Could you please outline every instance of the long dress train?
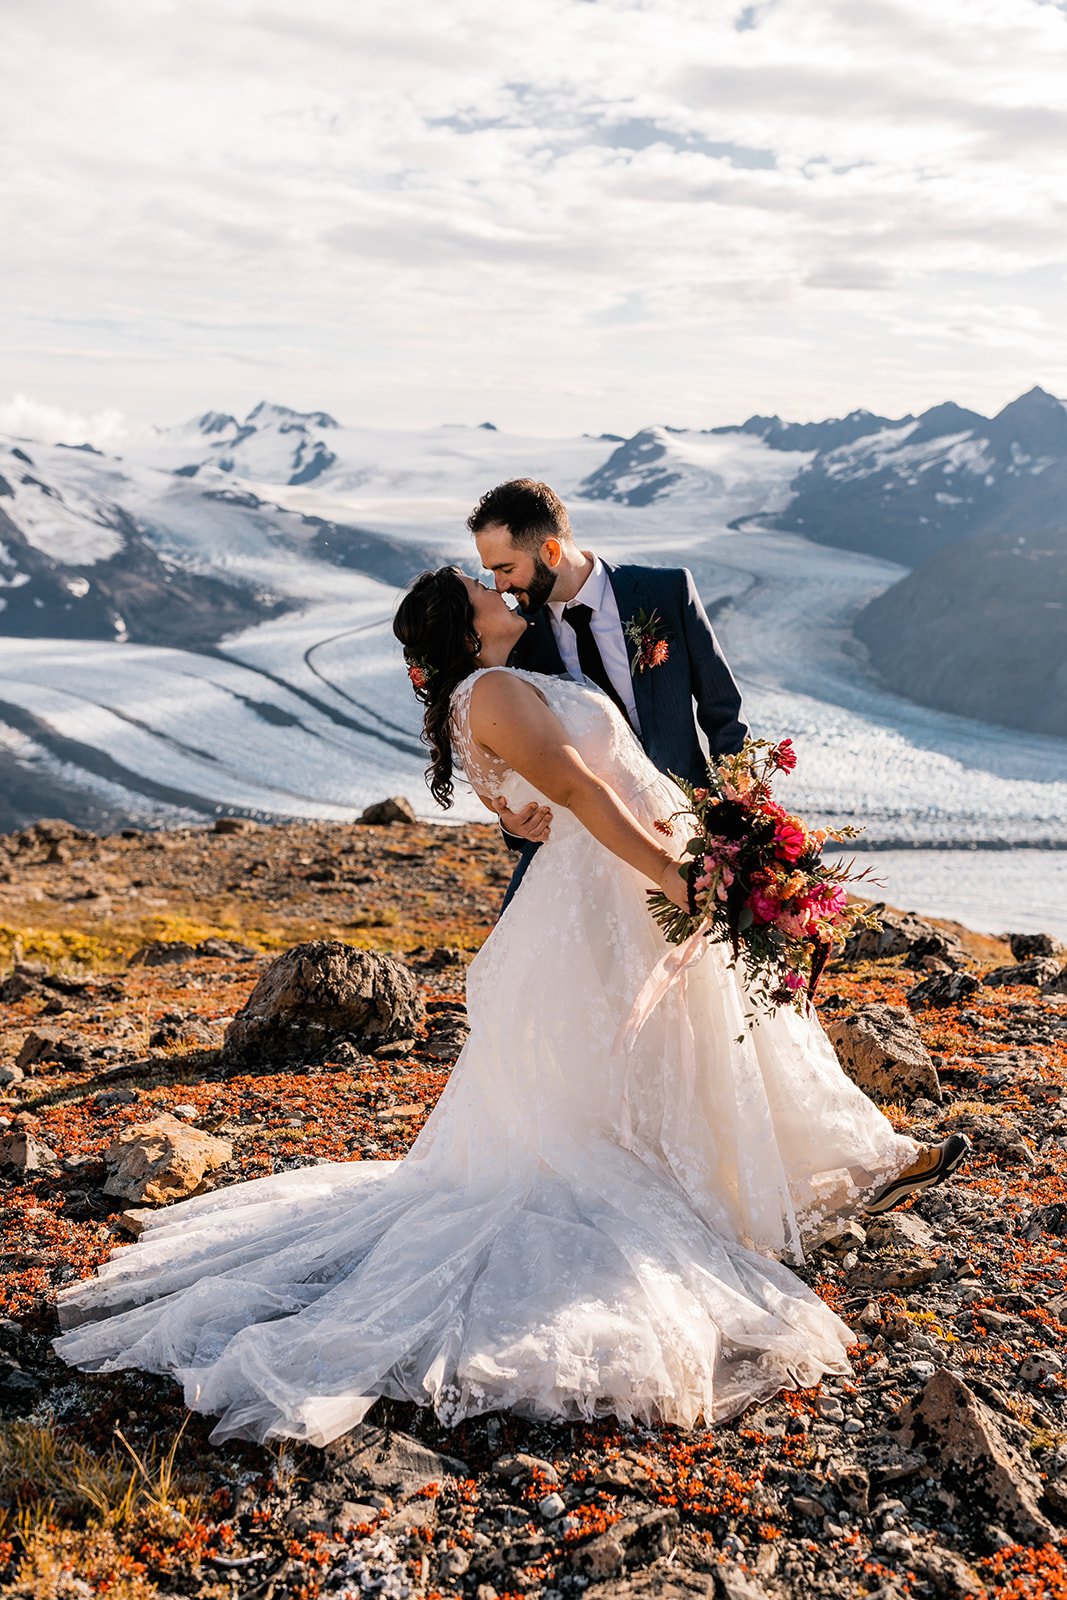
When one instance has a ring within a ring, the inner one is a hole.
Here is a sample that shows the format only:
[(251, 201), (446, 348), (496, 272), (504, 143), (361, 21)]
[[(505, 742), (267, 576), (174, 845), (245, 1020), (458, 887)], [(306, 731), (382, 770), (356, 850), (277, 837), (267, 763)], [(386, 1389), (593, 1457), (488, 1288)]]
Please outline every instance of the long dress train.
[[(621, 1028), (666, 947), (647, 909), (644, 878), (604, 849), (567, 810), (555, 805), (551, 839), (537, 854), (511, 904), (468, 969), (470, 1036), (433, 1113), (404, 1160), (332, 1162), (236, 1184), (168, 1207), (150, 1218), (139, 1242), (118, 1249), (94, 1276), (60, 1291), (58, 1354), (89, 1371), (138, 1367), (175, 1376), (190, 1407), (220, 1417), (211, 1437), (292, 1437), (322, 1445), (360, 1422), (378, 1395), (429, 1403), (446, 1423), (502, 1406), (533, 1417), (713, 1422), (777, 1391), (848, 1371), (849, 1328), (784, 1265), (918, 1152), (844, 1074), (818, 1022), (787, 1008), (746, 1028), (744, 993), (722, 947), (704, 942), (704, 956), (669, 987), (634, 1038)], [(587, 763), (647, 826), (683, 803), (678, 788), (655, 769), (606, 695), (566, 680), (521, 673), (541, 692)], [(527, 781), (489, 761), (471, 739), (466, 713), (476, 673), (457, 689), (452, 707), (458, 752), (471, 782), (517, 807), (541, 796)]]

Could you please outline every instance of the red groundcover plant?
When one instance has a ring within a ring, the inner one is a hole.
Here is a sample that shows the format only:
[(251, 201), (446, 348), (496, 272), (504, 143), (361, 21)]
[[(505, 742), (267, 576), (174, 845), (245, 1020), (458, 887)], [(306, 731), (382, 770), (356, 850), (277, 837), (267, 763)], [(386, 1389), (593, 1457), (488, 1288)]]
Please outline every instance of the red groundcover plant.
[(690, 806), (655, 825), (669, 835), (678, 817), (696, 823), (679, 870), (688, 887), (689, 913), (681, 910), (659, 891), (648, 896), (652, 912), (670, 942), (680, 944), (700, 930), (710, 939), (730, 943), (735, 961), (741, 960), (751, 996), (767, 1011), (788, 1002), (803, 1010), (835, 943), (873, 920), (864, 907), (848, 903), (845, 886), (868, 876), (848, 865), (831, 865), (821, 858), (826, 841), (856, 838), (862, 830), (849, 825), (833, 830), (812, 828), (773, 799), (771, 781), (776, 774), (792, 772), (797, 760), (789, 737), (777, 743), (748, 738), (741, 751), (708, 766), (708, 786), (698, 788), (678, 779)]

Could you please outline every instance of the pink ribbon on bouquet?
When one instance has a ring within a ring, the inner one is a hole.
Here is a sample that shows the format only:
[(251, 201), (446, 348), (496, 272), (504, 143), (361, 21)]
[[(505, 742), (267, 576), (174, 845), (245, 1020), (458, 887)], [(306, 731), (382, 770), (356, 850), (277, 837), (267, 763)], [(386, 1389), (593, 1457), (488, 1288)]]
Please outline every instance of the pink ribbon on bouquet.
[(617, 1032), (612, 1049), (612, 1055), (622, 1054), (633, 1047), (645, 1023), (668, 992), (703, 956), (708, 946), (702, 926), (681, 944), (669, 950), (655, 966), (636, 997), (629, 1016)]

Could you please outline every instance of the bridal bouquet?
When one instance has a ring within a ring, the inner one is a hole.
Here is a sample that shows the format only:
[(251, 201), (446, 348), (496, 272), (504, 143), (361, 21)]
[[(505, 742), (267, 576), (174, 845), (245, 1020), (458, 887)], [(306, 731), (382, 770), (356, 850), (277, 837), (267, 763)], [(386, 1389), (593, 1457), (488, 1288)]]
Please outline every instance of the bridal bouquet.
[(801, 1011), (812, 994), (835, 942), (874, 920), (862, 907), (847, 903), (845, 884), (859, 882), (868, 872), (853, 873), (850, 866), (831, 866), (821, 858), (826, 841), (857, 837), (862, 830), (848, 825), (835, 830), (813, 829), (774, 800), (770, 783), (778, 773), (791, 773), (797, 761), (790, 738), (777, 743), (748, 738), (741, 751), (708, 767), (708, 787), (695, 787), (678, 779), (690, 806), (655, 824), (658, 830), (670, 836), (677, 817), (696, 820), (680, 870), (688, 888), (689, 912), (682, 911), (660, 892), (649, 895), (652, 912), (671, 944), (681, 944), (700, 930), (709, 938), (730, 943), (735, 961), (741, 958), (753, 997), (768, 1011), (790, 1001)]

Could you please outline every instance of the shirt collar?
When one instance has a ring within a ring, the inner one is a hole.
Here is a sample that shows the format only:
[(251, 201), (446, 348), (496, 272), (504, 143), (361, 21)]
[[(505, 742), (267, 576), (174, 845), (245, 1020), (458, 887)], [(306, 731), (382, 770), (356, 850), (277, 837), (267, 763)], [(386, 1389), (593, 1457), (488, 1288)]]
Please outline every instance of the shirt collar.
[(602, 608), (604, 601), (605, 589), (608, 579), (607, 571), (598, 555), (592, 554), (592, 569), (580, 590), (569, 602), (548, 601), (548, 605), (556, 620), (561, 622), (565, 611), (569, 605), (580, 604), (587, 605), (594, 614)]

